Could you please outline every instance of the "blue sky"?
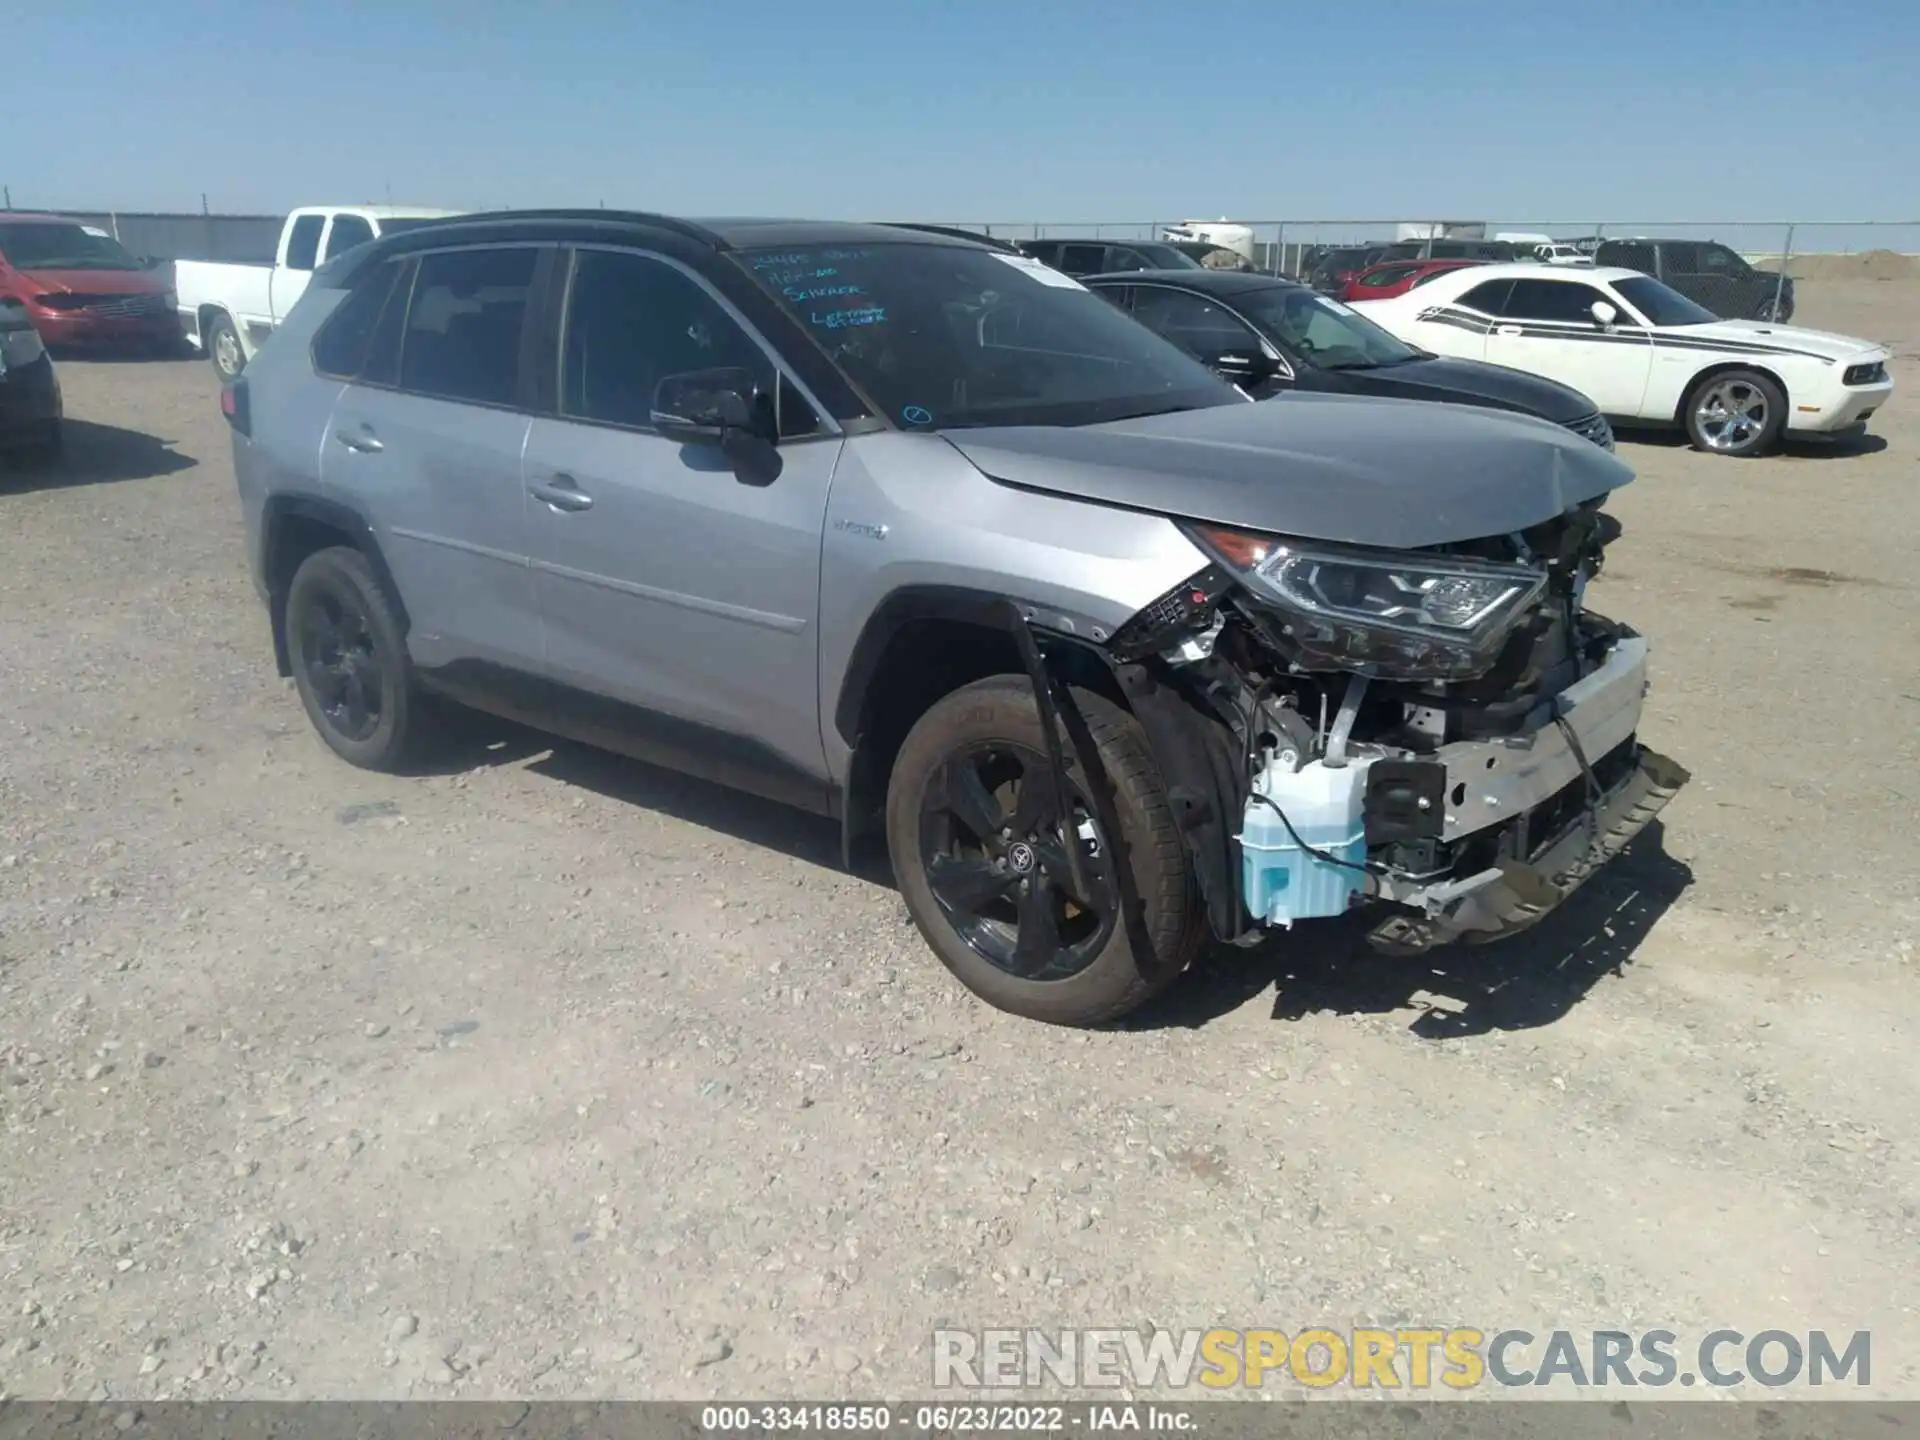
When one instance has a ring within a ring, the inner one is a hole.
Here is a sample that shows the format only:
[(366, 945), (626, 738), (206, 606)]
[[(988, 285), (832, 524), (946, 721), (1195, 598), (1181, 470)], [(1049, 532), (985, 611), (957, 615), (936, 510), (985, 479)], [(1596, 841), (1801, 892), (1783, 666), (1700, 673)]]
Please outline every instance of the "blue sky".
[(759, 0), (564, 0), (544, 13), (526, 3), (53, 0), (10, 8), (0, 175), (18, 206), (141, 209), (278, 210), (298, 202), (380, 200), (456, 206), (599, 203), (678, 211), (955, 220), (1510, 216), (1557, 219), (1920, 218), (1920, 17), (1910, 0), (1615, 0), (1611, 3), (1331, 3), (1072, 0), (816, 0), (806, 5)]

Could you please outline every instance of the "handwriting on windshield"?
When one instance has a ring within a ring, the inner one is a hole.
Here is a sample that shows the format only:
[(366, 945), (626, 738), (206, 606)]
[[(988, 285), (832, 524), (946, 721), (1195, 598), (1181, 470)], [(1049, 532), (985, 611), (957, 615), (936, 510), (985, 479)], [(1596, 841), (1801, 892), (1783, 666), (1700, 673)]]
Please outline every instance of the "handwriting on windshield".
[[(873, 303), (863, 285), (842, 271), (844, 265), (870, 258), (867, 249), (832, 249), (772, 253), (756, 257), (750, 264), (764, 282), (777, 288), (784, 300), (799, 308), (810, 326), (828, 331), (879, 324), (886, 320), (886, 308)], [(821, 307), (820, 303), (846, 299), (856, 302), (836, 307)]]
[(824, 311), (810, 311), (808, 315), (809, 322), (817, 327), (830, 330), (878, 324), (885, 320), (886, 314), (884, 307), (869, 305), (838, 310)]

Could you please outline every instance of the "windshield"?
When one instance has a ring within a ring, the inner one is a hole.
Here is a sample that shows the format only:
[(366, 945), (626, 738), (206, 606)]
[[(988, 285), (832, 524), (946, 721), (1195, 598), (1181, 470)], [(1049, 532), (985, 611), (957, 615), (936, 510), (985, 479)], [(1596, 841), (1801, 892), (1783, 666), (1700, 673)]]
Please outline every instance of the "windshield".
[[(1173, 244), (1130, 242), (1130, 247), (1138, 252), (1154, 266), (1165, 269), (1197, 269), (1204, 268), (1192, 254)], [(1201, 247), (1208, 250), (1213, 247)]]
[(1275, 286), (1246, 292), (1231, 298), (1234, 305), (1281, 344), (1323, 370), (1375, 368), (1403, 363), (1425, 355), (1350, 308), (1304, 287)]
[(144, 267), (112, 237), (93, 234), (75, 222), (0, 222), (0, 255), (18, 269), (136, 270)]
[(995, 425), (1080, 425), (1244, 402), (1237, 390), (1070, 278), (1031, 259), (969, 247), (908, 243), (806, 247), (740, 252), (736, 260), (819, 344), (848, 379), (894, 423), (913, 429), (936, 430)]
[(1639, 313), (1655, 326), (1688, 326), (1715, 322), (1719, 317), (1661, 282), (1645, 276), (1636, 276), (1614, 282), (1614, 287)]

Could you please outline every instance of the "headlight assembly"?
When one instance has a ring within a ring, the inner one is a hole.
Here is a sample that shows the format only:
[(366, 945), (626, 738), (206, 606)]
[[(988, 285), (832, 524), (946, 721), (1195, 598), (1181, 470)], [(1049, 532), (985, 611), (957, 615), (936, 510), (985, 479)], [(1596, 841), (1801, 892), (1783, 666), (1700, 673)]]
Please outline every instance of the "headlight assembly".
[(1197, 523), (1184, 528), (1193, 540), (1238, 576), (1250, 592), (1277, 620), (1279, 633), (1307, 668), (1334, 668), (1408, 680), (1466, 679), (1482, 674), (1494, 664), (1507, 637), (1544, 589), (1548, 577), (1538, 569), (1433, 555), (1310, 544)]

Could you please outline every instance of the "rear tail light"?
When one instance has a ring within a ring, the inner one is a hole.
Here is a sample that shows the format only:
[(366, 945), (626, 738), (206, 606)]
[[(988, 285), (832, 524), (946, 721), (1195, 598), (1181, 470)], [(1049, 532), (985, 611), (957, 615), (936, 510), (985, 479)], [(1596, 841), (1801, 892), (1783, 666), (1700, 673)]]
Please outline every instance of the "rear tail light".
[(250, 437), (250, 407), (246, 381), (243, 377), (224, 387), (221, 392), (220, 405), (222, 413), (231, 427), (240, 435)]

